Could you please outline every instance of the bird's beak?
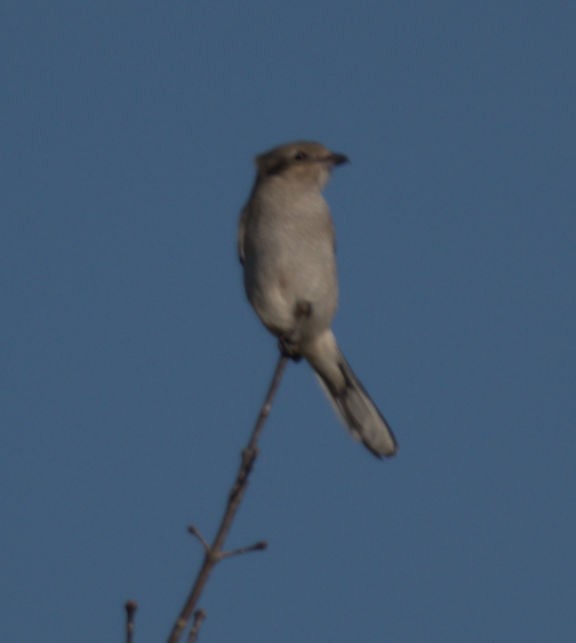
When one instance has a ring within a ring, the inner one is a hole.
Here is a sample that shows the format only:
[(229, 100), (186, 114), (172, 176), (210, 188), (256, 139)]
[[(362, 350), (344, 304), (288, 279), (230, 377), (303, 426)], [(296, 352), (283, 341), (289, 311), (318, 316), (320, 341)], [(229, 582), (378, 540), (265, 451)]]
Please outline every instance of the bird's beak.
[(350, 162), (348, 157), (346, 155), (339, 153), (332, 153), (330, 157), (331, 163), (335, 166), (344, 164)]

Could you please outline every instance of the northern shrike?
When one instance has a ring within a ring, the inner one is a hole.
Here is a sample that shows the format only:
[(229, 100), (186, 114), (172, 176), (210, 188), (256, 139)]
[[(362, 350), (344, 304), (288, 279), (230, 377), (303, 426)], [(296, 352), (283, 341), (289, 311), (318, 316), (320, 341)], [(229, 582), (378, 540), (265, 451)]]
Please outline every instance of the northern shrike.
[(332, 152), (319, 143), (305, 141), (282, 145), (256, 157), (257, 174), (250, 196), (241, 213), (238, 236), (239, 257), (244, 269), (244, 284), (248, 299), (265, 327), (279, 338), (282, 351), (294, 359), (303, 357), (309, 362), (341, 419), (354, 437), (362, 442), (377, 457), (394, 455), (397, 448), (394, 436), (387, 422), (368, 395), (340, 351), (330, 326), (339, 301), (335, 251), (335, 234), (330, 212), (322, 191), (330, 177), (331, 169), (348, 161), (345, 155)]

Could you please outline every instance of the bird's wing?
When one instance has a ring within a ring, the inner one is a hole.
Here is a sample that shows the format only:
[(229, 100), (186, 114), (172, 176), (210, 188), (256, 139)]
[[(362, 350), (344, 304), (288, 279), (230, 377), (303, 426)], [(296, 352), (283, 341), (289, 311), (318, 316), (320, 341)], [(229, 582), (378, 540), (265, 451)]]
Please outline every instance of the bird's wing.
[(245, 260), (244, 243), (247, 213), (247, 208), (245, 207), (242, 211), (240, 217), (238, 229), (237, 240), (237, 245), (238, 257), (241, 264), (244, 265)]

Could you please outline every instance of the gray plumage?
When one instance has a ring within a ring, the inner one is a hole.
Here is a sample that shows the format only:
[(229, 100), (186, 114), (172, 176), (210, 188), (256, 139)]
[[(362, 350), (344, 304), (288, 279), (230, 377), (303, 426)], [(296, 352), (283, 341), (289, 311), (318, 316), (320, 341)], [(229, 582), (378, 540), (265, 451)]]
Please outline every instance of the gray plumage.
[(257, 175), (251, 194), (241, 214), (238, 237), (239, 256), (244, 268), (244, 283), (248, 298), (263, 324), (280, 339), (282, 349), (295, 358), (304, 357), (311, 365), (338, 414), (353, 436), (362, 441), (371, 452), (380, 457), (394, 455), (398, 446), (387, 422), (368, 395), (340, 351), (330, 326), (339, 301), (335, 251), (335, 234), (329, 208), (322, 194), (333, 167), (348, 161), (344, 155), (331, 152), (321, 144), (312, 142), (296, 142), (277, 147), (256, 158)]

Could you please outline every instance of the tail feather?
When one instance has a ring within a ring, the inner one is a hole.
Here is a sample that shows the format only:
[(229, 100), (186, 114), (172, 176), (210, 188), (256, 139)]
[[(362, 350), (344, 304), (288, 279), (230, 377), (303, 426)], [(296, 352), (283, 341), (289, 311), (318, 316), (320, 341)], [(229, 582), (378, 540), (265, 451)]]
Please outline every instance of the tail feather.
[(395, 455), (397, 448), (397, 444), (391, 428), (366, 391), (337, 347), (334, 336), (330, 332), (330, 337), (325, 339), (321, 350), (316, 350), (306, 356), (337, 413), (354, 438), (361, 441), (372, 453), (378, 457)]

